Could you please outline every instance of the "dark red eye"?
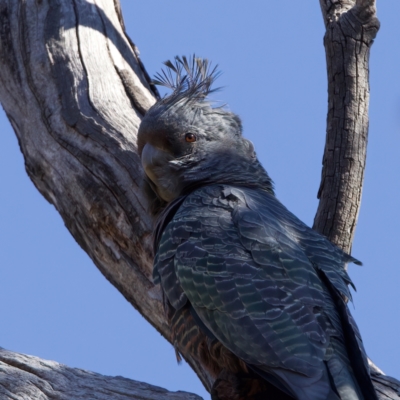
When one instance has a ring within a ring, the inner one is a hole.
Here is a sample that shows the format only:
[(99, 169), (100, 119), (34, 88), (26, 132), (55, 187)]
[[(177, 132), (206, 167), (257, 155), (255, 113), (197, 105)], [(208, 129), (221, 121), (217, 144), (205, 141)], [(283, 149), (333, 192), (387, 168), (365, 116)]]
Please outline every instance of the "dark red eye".
[(187, 143), (188, 142), (192, 143), (196, 141), (197, 139), (195, 134), (191, 133), (188, 133), (185, 135), (185, 139)]

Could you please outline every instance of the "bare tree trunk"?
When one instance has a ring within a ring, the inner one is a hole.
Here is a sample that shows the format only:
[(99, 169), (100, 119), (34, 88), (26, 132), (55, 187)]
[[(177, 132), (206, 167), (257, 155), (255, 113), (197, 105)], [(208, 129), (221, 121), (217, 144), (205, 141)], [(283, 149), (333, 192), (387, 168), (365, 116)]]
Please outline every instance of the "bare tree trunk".
[[(153, 285), (151, 277), (152, 261), (151, 234), (153, 221), (148, 215), (146, 202), (141, 192), (142, 171), (136, 147), (136, 134), (142, 116), (155, 101), (157, 93), (148, 78), (134, 46), (125, 33), (118, 0), (0, 0), (0, 100), (18, 138), (28, 174), (39, 191), (57, 209), (74, 238), (88, 254), (102, 273), (125, 297), (167, 340), (171, 341), (171, 333), (162, 309), (159, 289)], [(327, 28), (326, 43), (328, 64), (329, 96), (328, 131), (320, 196), (321, 200), (314, 227), (345, 249), (350, 249), (360, 203), (368, 125), (368, 61), (369, 49), (378, 28), (373, 1), (320, 1)], [(59, 371), (67, 371), (81, 381), (88, 379), (87, 387), (94, 387), (91, 378), (102, 379), (98, 375), (81, 373), (54, 364), (54, 373), (40, 375), (35, 368), (36, 359), (3, 352), (0, 356), (0, 369), (5, 363), (38, 376), (41, 380), (40, 391), (45, 392), (49, 384), (54, 387)], [(27, 381), (19, 380), (21, 372), (3, 369), (0, 375), (0, 386), (13, 393), (24, 393)], [(209, 390), (213, 382), (202, 366), (189, 356), (187, 360)], [(72, 385), (45, 395), (54, 399), (80, 398), (74, 395)], [(376, 385), (383, 390), (392, 386), (400, 392), (397, 382), (377, 373)], [(107, 385), (119, 392), (122, 381), (109, 379)], [(162, 395), (147, 398), (176, 398), (166, 392)], [(99, 398), (118, 398), (110, 388), (110, 394)]]
[[(163, 312), (159, 290), (152, 284), (152, 220), (147, 211), (147, 205), (141, 191), (142, 169), (136, 147), (136, 134), (142, 116), (154, 102), (157, 94), (152, 87), (134, 46), (125, 33), (118, 0), (0, 0), (0, 100), (17, 136), (25, 161), (26, 170), (38, 190), (59, 212), (71, 234), (103, 274), (125, 297), (167, 340), (171, 341), (171, 334)], [(196, 372), (206, 387), (210, 388), (211, 381), (208, 375), (196, 361), (189, 357), (188, 362)]]

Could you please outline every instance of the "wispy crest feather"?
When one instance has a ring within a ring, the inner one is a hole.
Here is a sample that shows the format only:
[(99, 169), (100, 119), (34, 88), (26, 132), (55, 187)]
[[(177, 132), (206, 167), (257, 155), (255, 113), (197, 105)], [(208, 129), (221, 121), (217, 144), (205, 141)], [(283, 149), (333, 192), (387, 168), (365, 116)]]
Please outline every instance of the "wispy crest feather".
[(175, 102), (185, 98), (189, 100), (200, 101), (204, 100), (210, 94), (221, 88), (212, 88), (213, 83), (221, 75), (217, 69), (218, 65), (212, 68), (208, 59), (199, 58), (194, 55), (188, 58), (184, 56), (180, 57), (176, 56), (173, 61), (169, 60), (163, 63), (169, 68), (163, 70), (155, 75), (154, 84), (164, 86), (172, 90), (172, 94), (163, 99), (164, 101)]

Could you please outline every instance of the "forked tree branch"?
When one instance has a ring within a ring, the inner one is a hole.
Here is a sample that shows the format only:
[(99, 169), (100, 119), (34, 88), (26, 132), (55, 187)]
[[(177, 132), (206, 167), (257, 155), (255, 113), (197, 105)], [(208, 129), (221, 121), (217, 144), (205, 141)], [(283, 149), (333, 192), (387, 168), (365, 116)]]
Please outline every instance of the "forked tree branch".
[[(157, 93), (150, 83), (134, 46), (125, 33), (118, 0), (0, 0), (0, 100), (18, 138), (28, 174), (39, 191), (59, 212), (72, 235), (104, 275), (149, 322), (170, 342), (171, 334), (162, 308), (159, 289), (153, 285), (151, 277), (152, 261), (151, 239), (152, 221), (147, 212), (147, 205), (141, 191), (142, 171), (136, 147), (136, 134), (142, 116), (154, 102)], [(368, 123), (368, 62), (369, 48), (378, 27), (373, 11), (374, 2), (365, 0), (353, 1), (320, 1), (327, 28), (326, 42), (329, 73), (329, 93), (328, 138), (324, 158), (323, 182), (320, 189), (321, 203), (316, 219), (316, 228), (345, 249), (350, 247), (360, 201)], [(38, 390), (43, 399), (75, 399), (80, 397), (74, 392), (75, 378), (86, 385), (88, 392), (82, 392), (81, 398), (95, 398), (96, 389), (89, 379), (104, 379), (97, 375), (67, 368), (54, 363), (53, 373), (47, 362), (2, 351), (0, 355), (0, 389), (11, 398), (23, 398), (27, 390)], [(130, 398), (125, 389), (128, 381), (110, 378), (100, 399)], [(202, 366), (188, 355), (188, 361), (208, 389), (213, 382)], [(376, 383), (379, 388), (396, 386), (397, 382), (377, 373)], [(159, 398), (196, 398), (189, 394), (179, 395), (157, 392)], [(56, 380), (64, 374), (72, 379), (63, 379), (60, 387)]]

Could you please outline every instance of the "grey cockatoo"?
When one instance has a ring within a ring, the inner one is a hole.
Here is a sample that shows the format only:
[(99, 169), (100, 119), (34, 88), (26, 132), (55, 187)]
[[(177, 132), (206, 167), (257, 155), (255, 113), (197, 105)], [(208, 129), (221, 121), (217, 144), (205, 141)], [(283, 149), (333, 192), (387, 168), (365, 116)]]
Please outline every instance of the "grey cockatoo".
[(222, 107), (214, 107), (207, 98), (217, 73), (209, 68), (208, 60), (176, 58), (175, 63), (166, 62), (168, 69), (157, 76), (158, 82), (172, 88), (172, 94), (161, 99), (146, 113), (139, 130), (138, 147), (154, 207), (159, 214), (155, 237), (154, 279), (164, 293), (166, 309), (179, 353), (196, 357), (216, 380), (212, 392), (213, 399), (296, 399), (300, 400), (377, 399), (370, 377), (367, 361), (360, 334), (346, 304), (351, 295), (348, 285), (352, 283), (345, 269), (346, 262), (360, 263), (304, 224), (282, 205), (275, 196), (271, 179), (258, 161), (252, 143), (242, 136), (242, 126), (239, 117)]

